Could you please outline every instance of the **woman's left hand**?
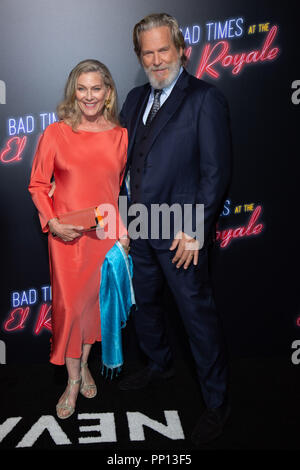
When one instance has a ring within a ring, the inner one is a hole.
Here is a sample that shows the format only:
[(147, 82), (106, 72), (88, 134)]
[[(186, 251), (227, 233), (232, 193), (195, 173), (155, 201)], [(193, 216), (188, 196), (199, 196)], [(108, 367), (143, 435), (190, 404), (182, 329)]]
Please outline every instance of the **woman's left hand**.
[(119, 239), (119, 241), (127, 256), (128, 256), (130, 249), (130, 239), (127, 237), (123, 237)]

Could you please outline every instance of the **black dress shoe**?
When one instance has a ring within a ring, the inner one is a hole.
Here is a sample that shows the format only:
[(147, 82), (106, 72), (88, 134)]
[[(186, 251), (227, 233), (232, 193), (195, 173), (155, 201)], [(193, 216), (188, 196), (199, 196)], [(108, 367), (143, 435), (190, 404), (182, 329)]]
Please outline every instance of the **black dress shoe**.
[(230, 407), (227, 403), (217, 408), (206, 409), (201, 416), (194, 429), (191, 437), (192, 443), (196, 446), (207, 443), (215, 439), (221, 435), (223, 431), (224, 426), (229, 416), (230, 412)]
[(119, 382), (118, 387), (121, 390), (136, 390), (141, 389), (154, 382), (161, 379), (166, 379), (170, 378), (174, 376), (174, 370), (170, 369), (161, 372), (150, 368), (146, 367), (130, 375)]

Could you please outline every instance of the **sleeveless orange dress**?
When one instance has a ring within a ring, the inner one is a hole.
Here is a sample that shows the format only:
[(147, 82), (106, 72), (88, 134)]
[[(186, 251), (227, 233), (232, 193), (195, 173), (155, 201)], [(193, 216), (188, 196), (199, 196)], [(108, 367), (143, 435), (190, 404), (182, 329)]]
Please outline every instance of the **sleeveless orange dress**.
[[(117, 126), (110, 130), (99, 132), (80, 131), (74, 132), (70, 126), (61, 121), (48, 125), (39, 141), (33, 163), (29, 188), (34, 203), (38, 211), (43, 232), (48, 232), (49, 262), (52, 293), (52, 307), (51, 320), (52, 330), (50, 362), (59, 365), (65, 364), (65, 357), (80, 358), (82, 353), (82, 344), (92, 344), (96, 341), (101, 341), (101, 331), (99, 302), (100, 270), (106, 254), (120, 236), (126, 232), (118, 213), (118, 197), (126, 163), (128, 139), (126, 129)], [(58, 215), (99, 205), (100, 204), (110, 204), (114, 207), (117, 218), (115, 236), (111, 238), (99, 239), (95, 231), (87, 232), (71, 242), (63, 242), (60, 238), (51, 236), (47, 224), (50, 219)], [(48, 197), (52, 176), (54, 176), (56, 186), (53, 198)]]

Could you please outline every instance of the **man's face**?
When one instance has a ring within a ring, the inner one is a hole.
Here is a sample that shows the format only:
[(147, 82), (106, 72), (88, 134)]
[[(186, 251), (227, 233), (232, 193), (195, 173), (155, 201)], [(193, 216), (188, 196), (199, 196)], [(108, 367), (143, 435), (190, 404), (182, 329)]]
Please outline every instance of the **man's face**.
[(178, 52), (173, 42), (170, 29), (168, 26), (162, 26), (140, 33), (140, 38), (141, 52), (140, 59), (146, 73), (153, 88), (161, 89), (170, 85), (176, 77), (179, 71), (181, 64), (181, 58), (183, 51), (182, 47)]

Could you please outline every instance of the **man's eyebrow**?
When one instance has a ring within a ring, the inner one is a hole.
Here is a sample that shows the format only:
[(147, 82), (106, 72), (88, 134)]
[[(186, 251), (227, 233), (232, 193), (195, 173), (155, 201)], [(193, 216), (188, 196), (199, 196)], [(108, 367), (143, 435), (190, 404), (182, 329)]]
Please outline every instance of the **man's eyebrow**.
[[(158, 52), (169, 49), (171, 47), (168, 45), (166, 45), (158, 49)], [(152, 53), (155, 51), (146, 49), (144, 50), (142, 50), (142, 54), (148, 53)]]

